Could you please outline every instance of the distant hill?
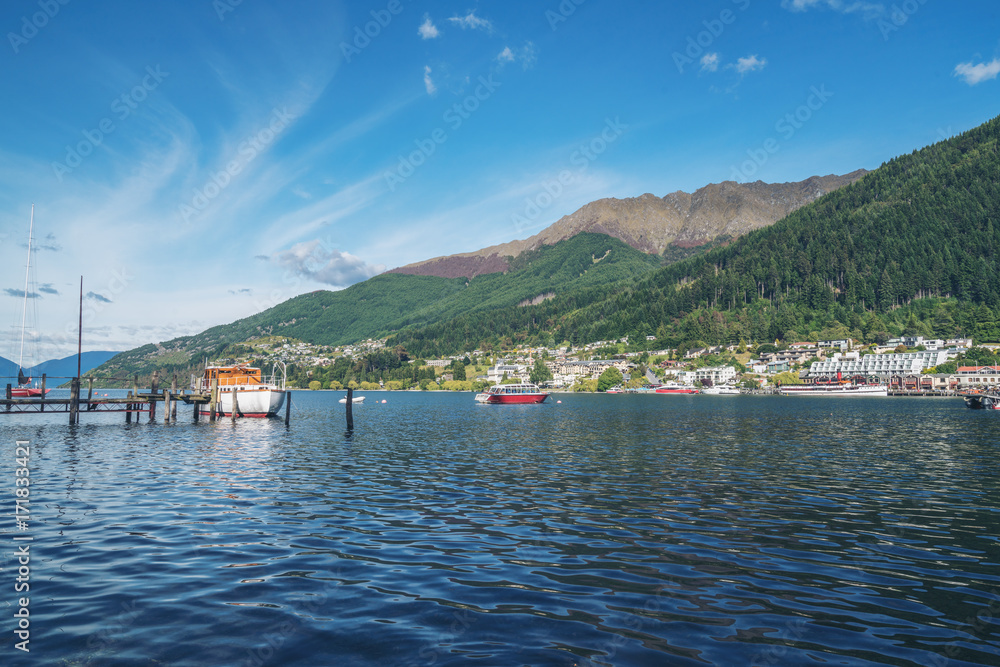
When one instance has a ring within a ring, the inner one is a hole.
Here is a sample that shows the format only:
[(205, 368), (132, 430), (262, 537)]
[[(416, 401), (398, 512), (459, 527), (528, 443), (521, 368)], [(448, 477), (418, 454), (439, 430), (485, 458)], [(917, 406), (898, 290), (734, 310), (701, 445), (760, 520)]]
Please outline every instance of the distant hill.
[(509, 266), (507, 258), (570, 238), (584, 231), (609, 235), (644, 253), (662, 255), (671, 248), (686, 249), (705, 245), (721, 238), (737, 238), (748, 232), (771, 225), (806, 204), (856, 181), (867, 173), (863, 168), (846, 175), (815, 176), (800, 182), (773, 184), (760, 182), (741, 184), (731, 181), (706, 186), (691, 194), (679, 190), (660, 198), (648, 193), (636, 198), (598, 200), (561, 219), (532, 237), (486, 248), (477, 251), (436, 258), (393, 269), (392, 273), (457, 278), (507, 271)]
[(582, 233), (554, 245), (546, 245), (507, 260), (508, 272), (478, 276), (472, 279), (394, 274), (384, 274), (337, 292), (318, 291), (296, 297), (256, 315), (197, 334), (123, 352), (97, 370), (106, 375), (125, 378), (135, 373), (145, 376), (158, 369), (162, 374), (186, 375), (206, 357), (214, 360), (230, 345), (266, 335), (280, 335), (319, 345), (339, 345), (388, 335), (398, 330), (507, 307), (519, 308), (580, 290), (597, 289), (610, 284), (637, 278), (661, 267), (662, 261), (603, 234)]
[(476, 348), (483, 340), (498, 341), (516, 334), (527, 344), (552, 339), (574, 343), (628, 336), (657, 335), (656, 345), (711, 344), (774, 340), (854, 337), (868, 342), (907, 331), (931, 337), (973, 336), (978, 342), (1000, 341), (1000, 117), (956, 137), (894, 159), (855, 182), (795, 211), (774, 225), (749, 233), (729, 244), (647, 274), (625, 288), (560, 297), (529, 308), (496, 310), (485, 317), (464, 317), (402, 332), (389, 342), (404, 345), (411, 354), (428, 358)]
[[(76, 376), (77, 368), (77, 355), (73, 355), (62, 359), (47, 361), (25, 370), (26, 374), (39, 379), (43, 373), (54, 378), (67, 378)], [(87, 372), (98, 367), (119, 354), (119, 352), (109, 351), (92, 351), (82, 353), (80, 359), (82, 371), (85, 377)], [(17, 363), (0, 356), (0, 383), (5, 384), (9, 382), (16, 383), (18, 368)]]

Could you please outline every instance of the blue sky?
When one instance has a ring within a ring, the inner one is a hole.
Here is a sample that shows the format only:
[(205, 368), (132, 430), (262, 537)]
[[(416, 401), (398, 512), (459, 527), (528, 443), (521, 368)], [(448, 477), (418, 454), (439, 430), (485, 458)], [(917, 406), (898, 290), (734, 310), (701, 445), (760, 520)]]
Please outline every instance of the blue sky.
[[(121, 349), (189, 334), (243, 317), (306, 291), (342, 288), (391, 267), (526, 237), (594, 199), (687, 191), (725, 180), (780, 182), (867, 168), (985, 122), (1000, 110), (1000, 19), (995, 1), (714, 0), (710, 2), (550, 0), (492, 2), (188, 0), (166, 3), (9, 0), (0, 7), (0, 81), (4, 102), (0, 107), (0, 285), (10, 325), (19, 321), (30, 204), (35, 204), (39, 357), (46, 358), (75, 352), (79, 279), (85, 277), (85, 349)], [(1, 354), (9, 356), (10, 329), (4, 328)]]

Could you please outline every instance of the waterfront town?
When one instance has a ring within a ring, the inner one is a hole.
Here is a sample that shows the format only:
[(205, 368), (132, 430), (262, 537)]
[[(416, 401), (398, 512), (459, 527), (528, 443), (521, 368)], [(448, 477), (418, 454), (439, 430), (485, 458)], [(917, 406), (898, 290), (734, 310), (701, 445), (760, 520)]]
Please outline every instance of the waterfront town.
[[(885, 385), (895, 392), (922, 393), (950, 393), (977, 388), (1000, 387), (1000, 366), (974, 363), (975, 351), (991, 356), (1000, 350), (1000, 344), (975, 343), (971, 338), (935, 339), (905, 335), (880, 345), (864, 345), (850, 339), (805, 342), (750, 344), (743, 342), (726, 346), (629, 351), (629, 339), (599, 341), (575, 348), (522, 347), (497, 353), (480, 350), (443, 359), (407, 360), (408, 364), (434, 372), (418, 383), (370, 381), (355, 383), (361, 389), (438, 389), (471, 390), (506, 382), (534, 382), (554, 390), (598, 391), (597, 381), (611, 368), (621, 376), (615, 386), (627, 390), (640, 390), (668, 382), (697, 386), (738, 386), (747, 391), (768, 391), (781, 384), (822, 383), (836, 380)], [(279, 361), (297, 368), (303, 377), (302, 388), (323, 389), (346, 388), (340, 382), (312, 380), (341, 358), (353, 360), (386, 351), (385, 340), (367, 340), (347, 347), (317, 346), (287, 338), (271, 337), (248, 343), (258, 363)], [(456, 366), (465, 367), (459, 378)]]

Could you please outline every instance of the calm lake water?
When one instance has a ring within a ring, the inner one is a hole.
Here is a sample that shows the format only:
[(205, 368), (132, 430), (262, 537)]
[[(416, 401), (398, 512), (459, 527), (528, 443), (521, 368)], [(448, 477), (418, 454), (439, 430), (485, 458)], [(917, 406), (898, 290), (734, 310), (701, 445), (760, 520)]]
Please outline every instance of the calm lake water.
[[(355, 412), (355, 432), (345, 435), (342, 394), (294, 392), (291, 427), (275, 419), (191, 423), (190, 407), (176, 424), (125, 424), (123, 415), (82, 415), (80, 426), (66, 426), (67, 416), (0, 416), (5, 517), (0, 519), (0, 608), (4, 616), (0, 662), (5, 665), (937, 665), (1000, 664), (1000, 412), (970, 411), (957, 399), (564, 395), (542, 406), (477, 406), (471, 394), (371, 392)], [(15, 649), (16, 573), (15, 536), (30, 536), (30, 655)], [(31, 439), (29, 530), (16, 531), (13, 515), (16, 437)]]

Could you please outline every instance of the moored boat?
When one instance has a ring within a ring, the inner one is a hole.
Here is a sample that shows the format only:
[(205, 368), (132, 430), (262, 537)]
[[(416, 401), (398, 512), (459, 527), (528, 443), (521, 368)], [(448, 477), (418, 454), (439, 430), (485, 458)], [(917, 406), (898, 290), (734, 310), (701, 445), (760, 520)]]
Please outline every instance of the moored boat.
[(727, 385), (714, 385), (716, 386), (706, 387), (700, 392), (705, 395), (740, 395), (741, 393), (739, 388)]
[[(365, 396), (356, 396), (352, 398), (352, 404), (360, 404), (365, 400)], [(344, 397), (340, 398), (338, 402), (341, 404), (346, 404), (348, 398)]]
[(660, 394), (694, 394), (698, 393), (697, 388), (693, 386), (680, 384), (671, 382), (661, 385), (655, 389), (655, 393)]
[(857, 385), (847, 382), (819, 384), (787, 385), (779, 387), (779, 394), (790, 396), (888, 396), (888, 387), (884, 385)]
[(964, 402), (969, 409), (1000, 410), (1000, 394), (980, 393), (969, 393), (963, 395)]
[[(286, 393), (285, 384), (286, 379), (283, 375), (279, 386), (275, 369), (268, 381), (262, 379), (261, 369), (244, 364), (238, 364), (233, 366), (211, 366), (206, 368), (203, 377), (198, 380), (195, 389), (206, 393), (210, 391), (214, 379), (218, 381), (218, 403), (216, 409), (217, 415), (231, 416), (235, 403), (238, 416), (261, 418), (275, 416), (283, 405)], [(200, 408), (201, 414), (209, 415), (210, 409), (207, 404)]]
[(520, 383), (516, 384), (502, 384), (493, 386), (476, 396), (476, 402), (490, 404), (535, 404), (544, 402), (550, 393), (541, 391), (534, 383)]

